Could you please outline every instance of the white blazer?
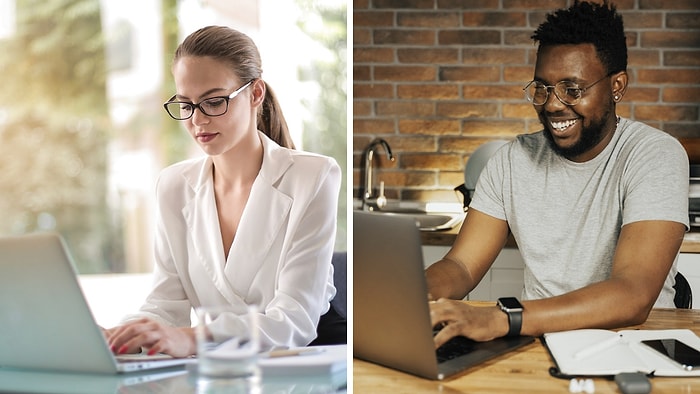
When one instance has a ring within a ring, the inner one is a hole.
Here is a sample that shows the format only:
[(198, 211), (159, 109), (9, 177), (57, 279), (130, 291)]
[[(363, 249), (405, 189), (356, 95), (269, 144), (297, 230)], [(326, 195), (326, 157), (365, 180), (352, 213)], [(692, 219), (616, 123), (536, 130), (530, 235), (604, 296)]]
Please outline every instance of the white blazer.
[[(212, 161), (209, 157), (188, 160), (172, 165), (161, 172), (157, 185), (157, 216), (155, 246), (154, 286), (137, 317), (147, 316), (174, 326), (190, 326), (191, 307), (230, 305), (243, 312), (250, 303), (258, 306), (262, 348), (268, 349), (274, 346), (304, 346), (316, 337), (316, 329), (320, 316), (329, 310), (329, 302), (335, 294), (331, 261), (335, 238), (337, 206), (341, 177), (340, 167), (332, 158), (306, 152), (282, 148), (259, 131), (264, 151), (262, 167), (254, 183), (228, 256), (225, 261), (213, 188)], [(228, 324), (242, 324), (242, 320), (234, 316), (227, 320)]]

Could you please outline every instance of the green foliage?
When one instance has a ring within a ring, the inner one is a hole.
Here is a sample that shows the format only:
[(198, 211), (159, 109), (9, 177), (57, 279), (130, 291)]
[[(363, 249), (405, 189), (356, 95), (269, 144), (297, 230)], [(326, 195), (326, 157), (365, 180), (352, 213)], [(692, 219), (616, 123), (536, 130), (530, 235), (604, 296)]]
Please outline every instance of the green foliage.
[(300, 70), (301, 80), (315, 80), (320, 88), (320, 96), (317, 101), (304, 103), (314, 118), (304, 120), (303, 146), (305, 150), (321, 153), (335, 158), (341, 167), (344, 181), (341, 188), (338, 204), (338, 229), (335, 250), (347, 250), (347, 182), (345, 181), (347, 172), (347, 11), (345, 5), (334, 5), (330, 2), (318, 0), (298, 0), (300, 7), (314, 10), (317, 12), (303, 13), (307, 19), (301, 19), (298, 24), (304, 32), (327, 49), (327, 56), (313, 62), (308, 69)]
[(80, 272), (109, 271), (114, 252), (108, 245), (116, 244), (106, 204), (106, 149), (108, 124), (105, 81), (105, 60), (98, 0), (17, 0), (17, 34), (0, 42), (0, 49), (5, 55), (0, 58), (0, 73), (3, 77), (3, 87), (0, 91), (0, 164), (0, 215), (4, 218), (0, 225), (0, 233), (7, 234), (49, 230), (60, 231), (72, 246)]

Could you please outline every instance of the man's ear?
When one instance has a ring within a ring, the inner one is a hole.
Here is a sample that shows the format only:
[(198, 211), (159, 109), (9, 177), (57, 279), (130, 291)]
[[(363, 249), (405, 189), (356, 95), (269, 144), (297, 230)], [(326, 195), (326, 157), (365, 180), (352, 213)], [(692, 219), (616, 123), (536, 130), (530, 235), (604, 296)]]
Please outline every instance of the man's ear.
[(622, 71), (615, 74), (611, 77), (612, 93), (613, 99), (615, 102), (619, 102), (625, 94), (628, 84), (628, 75), (626, 71)]

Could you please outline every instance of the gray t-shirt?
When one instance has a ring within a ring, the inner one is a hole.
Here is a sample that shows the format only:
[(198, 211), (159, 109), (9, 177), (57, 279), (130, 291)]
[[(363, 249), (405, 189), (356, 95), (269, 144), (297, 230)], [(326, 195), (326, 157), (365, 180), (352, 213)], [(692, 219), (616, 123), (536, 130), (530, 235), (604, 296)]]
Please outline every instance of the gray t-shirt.
[[(525, 263), (523, 299), (538, 299), (559, 295), (609, 278), (617, 240), (622, 226), (632, 222), (647, 220), (665, 220), (683, 223), (688, 227), (688, 157), (681, 144), (672, 136), (639, 122), (621, 119), (612, 140), (598, 156), (588, 162), (578, 163), (567, 160), (553, 151), (542, 132), (518, 136), (515, 140), (502, 148), (492, 157), (482, 172), (470, 207), (494, 217), (508, 222)], [(656, 307), (673, 307), (675, 262), (656, 303)]]

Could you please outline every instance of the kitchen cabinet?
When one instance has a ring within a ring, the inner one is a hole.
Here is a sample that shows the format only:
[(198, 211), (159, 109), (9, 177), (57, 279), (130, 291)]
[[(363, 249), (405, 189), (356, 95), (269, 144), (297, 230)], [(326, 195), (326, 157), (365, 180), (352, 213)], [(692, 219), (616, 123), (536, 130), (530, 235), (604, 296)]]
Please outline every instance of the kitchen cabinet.
[[(504, 248), (499, 255), (480, 283), (465, 299), (474, 300), (496, 300), (500, 297), (506, 297), (510, 296), (520, 298), (522, 293), (523, 283), (524, 263), (517, 249), (515, 248)], [(425, 268), (442, 258), (449, 250), (450, 246), (423, 245), (423, 259)]]

